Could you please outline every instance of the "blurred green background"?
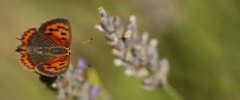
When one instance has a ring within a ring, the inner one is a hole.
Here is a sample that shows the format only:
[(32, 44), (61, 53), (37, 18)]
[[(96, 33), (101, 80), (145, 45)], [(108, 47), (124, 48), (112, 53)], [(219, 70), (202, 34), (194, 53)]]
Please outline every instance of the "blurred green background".
[[(149, 31), (151, 37), (157, 37), (159, 40), (159, 49), (160, 57), (166, 57), (170, 59), (171, 69), (169, 77), (169, 83), (178, 93), (176, 94), (185, 100), (240, 100), (240, 44), (240, 0), (0, 0), (0, 65), (0, 100), (55, 100), (55, 94), (50, 91), (39, 81), (38, 76), (23, 68), (17, 59), (21, 56), (14, 51), (20, 43), (15, 38), (20, 37), (26, 29), (33, 27), (37, 27), (42, 23), (49, 19), (61, 17), (66, 18), (71, 22), (73, 35), (72, 44), (73, 53), (72, 58), (72, 64), (76, 63), (78, 57), (84, 57), (90, 64), (96, 68), (106, 88), (112, 96), (113, 100), (174, 100), (174, 94), (165, 89), (161, 89), (149, 92), (143, 90), (139, 80), (127, 77), (123, 73), (123, 68), (116, 68), (112, 61), (114, 57), (111, 53), (111, 48), (104, 42), (106, 42), (101, 34), (93, 28), (96, 24), (100, 22), (98, 14), (98, 7), (103, 6), (111, 15), (119, 15), (126, 24), (130, 15), (134, 14), (138, 17), (139, 32)], [(92, 36), (96, 39), (86, 44), (82, 43)]]

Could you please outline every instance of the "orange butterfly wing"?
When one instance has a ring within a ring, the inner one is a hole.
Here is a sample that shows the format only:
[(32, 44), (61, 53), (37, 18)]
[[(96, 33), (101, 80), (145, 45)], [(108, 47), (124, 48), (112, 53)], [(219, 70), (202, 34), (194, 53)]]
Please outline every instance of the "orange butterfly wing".
[(32, 36), (37, 34), (37, 32), (36, 28), (31, 28), (26, 31), (24, 33), (20, 39), (18, 38), (16, 39), (18, 39), (22, 42), (21, 47), (20, 45), (16, 51), (25, 51), (27, 47), (28, 45), (29, 47), (29, 42), (31, 37), (34, 37)]
[(38, 31), (45, 36), (50, 40), (58, 45), (66, 47), (69, 47), (71, 43), (71, 30), (70, 23), (65, 19), (57, 18), (59, 19), (54, 19), (46, 22), (42, 24), (42, 25), (39, 29)]
[(70, 58), (69, 55), (64, 56), (58, 57), (53, 58), (46, 62), (37, 66), (36, 68), (35, 66), (35, 70), (39, 73), (43, 75), (49, 76), (50, 77), (54, 77), (59, 75), (65, 72), (66, 72), (66, 71), (68, 68)]
[(18, 47), (16, 51), (21, 53), (22, 56), (21, 56), (20, 60), (28, 69), (33, 70), (34, 70), (35, 66), (36, 65), (32, 63), (29, 59), (29, 54), (23, 51), (26, 51), (27, 47), (28, 45), (29, 47), (29, 42), (30, 38), (37, 34), (37, 32), (36, 28), (31, 28), (26, 31), (24, 33), (20, 39), (18, 40), (21, 40), (22, 44)]
[(29, 55), (26, 53), (22, 53), (22, 55), (20, 59), (20, 60), (28, 69), (33, 70), (34, 70), (35, 66), (29, 59)]

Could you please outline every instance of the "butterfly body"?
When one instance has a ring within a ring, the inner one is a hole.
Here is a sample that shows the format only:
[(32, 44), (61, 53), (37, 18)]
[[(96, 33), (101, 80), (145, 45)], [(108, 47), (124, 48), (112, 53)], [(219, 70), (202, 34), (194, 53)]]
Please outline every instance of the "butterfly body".
[(55, 47), (30, 47), (26, 49), (27, 54), (28, 53), (41, 55), (50, 56), (57, 56), (70, 55), (71, 53), (70, 48), (68, 48), (60, 46), (59, 47), (57, 46)]
[(22, 44), (18, 47), (16, 51), (20, 53), (22, 55), (20, 59), (21, 62), (29, 69), (38, 73), (42, 75), (53, 77), (60, 75), (66, 71), (68, 67), (70, 58), (71, 50), (70, 51), (71, 35), (71, 31), (69, 22), (65, 19), (54, 19), (49, 21), (48, 21), (41, 25), (39, 29), (33, 28), (28, 29), (19, 40), (21, 40)]

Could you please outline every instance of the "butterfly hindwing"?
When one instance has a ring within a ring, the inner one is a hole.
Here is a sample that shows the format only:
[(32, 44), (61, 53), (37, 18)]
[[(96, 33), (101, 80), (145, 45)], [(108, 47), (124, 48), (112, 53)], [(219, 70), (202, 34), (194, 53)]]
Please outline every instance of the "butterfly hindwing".
[(55, 56), (44, 54), (40, 54), (32, 52), (32, 53), (28, 55), (29, 61), (31, 61), (34, 65), (38, 65), (45, 62), (49, 61), (50, 59), (54, 57)]
[(50, 40), (58, 45), (68, 47), (70, 46), (71, 38), (71, 31), (70, 24), (66, 19), (58, 18), (59, 19), (54, 19), (46, 22), (42, 24), (42, 25), (39, 29), (39, 33), (44, 35), (45, 36)]
[(69, 63), (70, 58), (69, 55), (64, 56), (58, 57), (53, 58), (48, 61), (37, 66), (35, 68), (36, 71), (41, 74), (44, 75), (51, 77), (57, 76), (63, 73), (67, 70)]
[(32, 35), (30, 39), (29, 40), (28, 47), (31, 47), (29, 48), (34, 47), (46, 47), (57, 46), (57, 45), (44, 36), (42, 35), (40, 34), (42, 33), (37, 32), (37, 34)]
[(29, 59), (29, 54), (25, 53), (22, 53), (22, 55), (20, 59), (20, 60), (28, 69), (33, 70), (34, 70), (35, 66), (36, 65), (32, 63)]

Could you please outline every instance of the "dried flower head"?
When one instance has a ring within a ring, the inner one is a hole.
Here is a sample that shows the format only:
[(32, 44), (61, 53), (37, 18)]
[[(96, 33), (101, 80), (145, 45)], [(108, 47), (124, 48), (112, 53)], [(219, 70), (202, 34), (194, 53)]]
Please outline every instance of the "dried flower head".
[(136, 18), (134, 15), (130, 16), (128, 24), (126, 28), (124, 28), (119, 17), (115, 17), (107, 15), (106, 10), (105, 12), (104, 8), (100, 7), (99, 10), (100, 15), (101, 23), (95, 26), (95, 28), (102, 32), (107, 42), (112, 48), (112, 52), (116, 57), (117, 58), (113, 61), (116, 66), (121, 66), (125, 68), (125, 72), (124, 72), (127, 76), (131, 76), (136, 77), (142, 79), (142, 81), (144, 89), (151, 90), (163, 85), (167, 84), (167, 76), (169, 69), (169, 64), (167, 59), (165, 58), (161, 60), (159, 60), (157, 47), (158, 41), (157, 39), (149, 39), (148, 33), (145, 33), (140, 36), (138, 33), (137, 29)]

